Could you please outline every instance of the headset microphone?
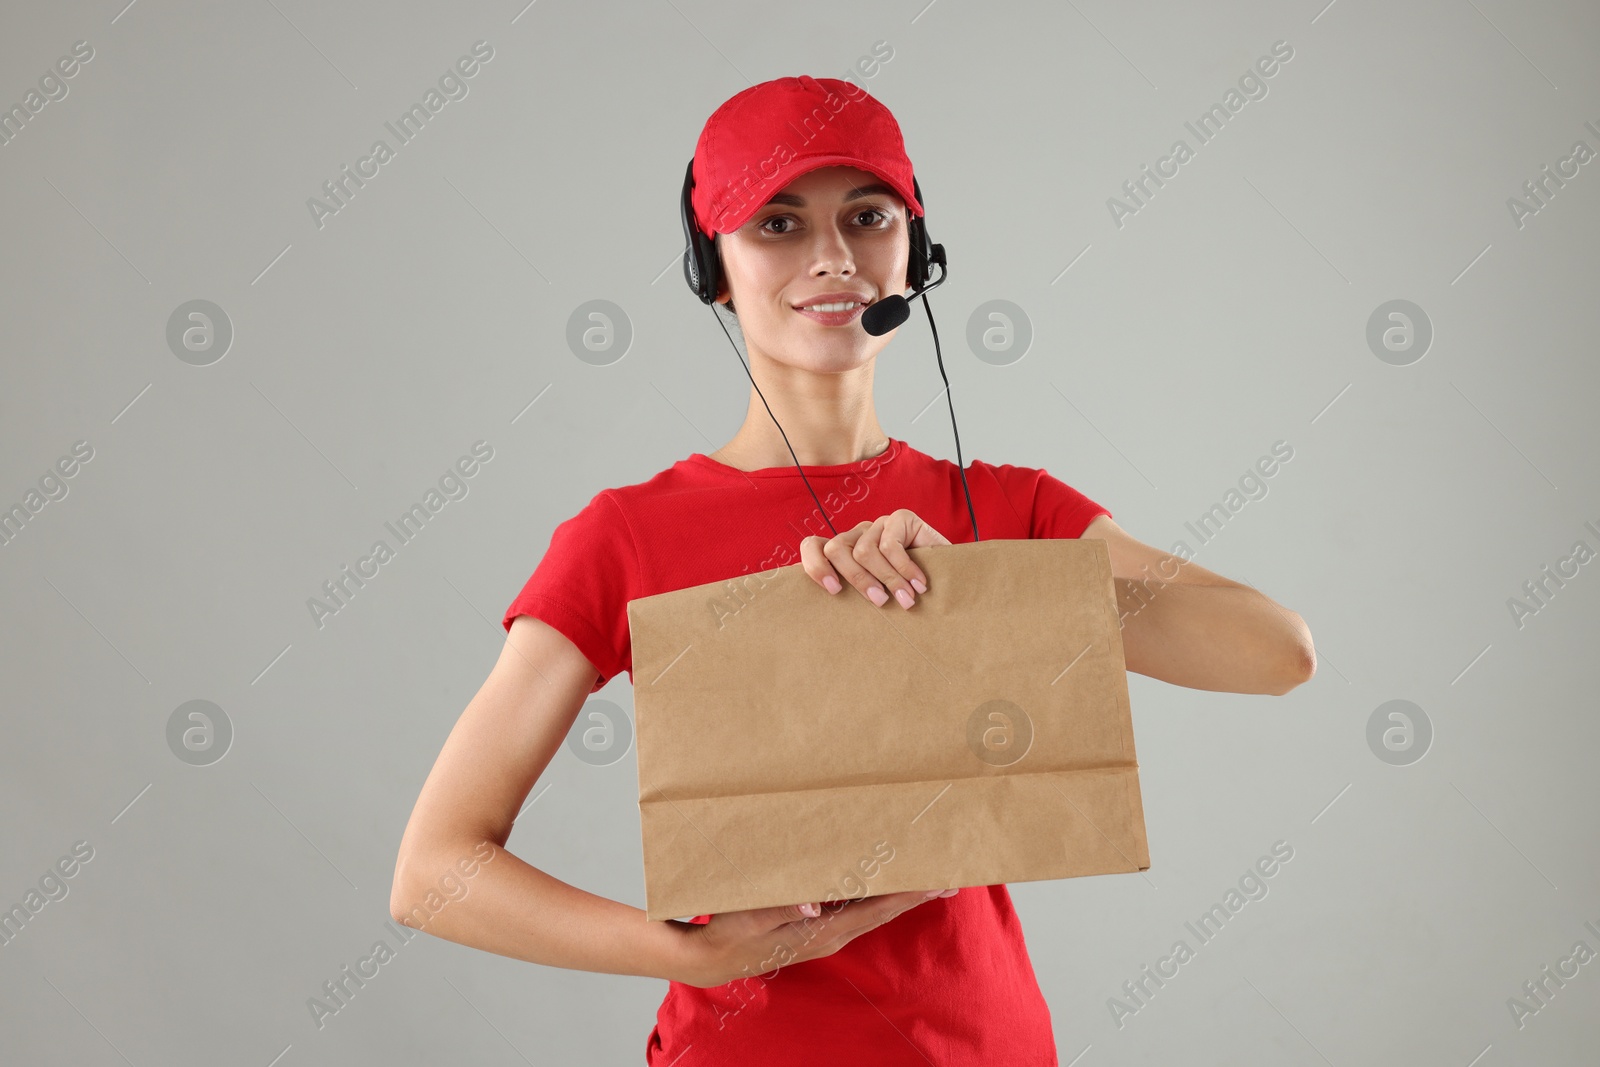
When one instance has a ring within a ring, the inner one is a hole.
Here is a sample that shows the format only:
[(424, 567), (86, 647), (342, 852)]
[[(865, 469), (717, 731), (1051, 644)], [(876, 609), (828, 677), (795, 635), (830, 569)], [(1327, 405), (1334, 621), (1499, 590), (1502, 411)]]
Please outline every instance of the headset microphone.
[[(933, 337), (938, 364), (951, 417), (961, 479), (975, 543), (980, 540), (975, 513), (965, 473), (948, 381), (943, 365), (937, 330), (925, 293), (943, 283), (948, 270), (944, 246), (930, 242), (924, 220), (913, 216), (908, 223), (911, 250), (907, 281), (913, 290), (910, 300), (921, 297)], [(692, 291), (715, 312), (715, 304), (722, 279), (720, 257), (711, 238), (700, 232), (695, 223), (691, 196), (695, 185), (691, 158), (680, 199), (680, 212), (688, 244), (683, 255), (684, 278)], [(909, 316), (909, 299), (897, 293), (876, 302), (864, 310), (860, 321), (866, 332), (877, 337), (901, 325)], [(763, 404), (780, 433), (810, 494), (835, 537), (839, 533), (808, 480), (791, 444), (759, 388), (748, 365), (719, 315), (717, 320)], [(919, 205), (925, 203), (919, 184), (913, 179), (913, 189)], [(937, 280), (929, 281), (933, 266), (940, 268)]]
[[(958, 465), (973, 531), (974, 543), (980, 540), (961, 455), (959, 439), (948, 380), (942, 362), (942, 353), (931, 308), (925, 294), (944, 282), (947, 275), (946, 257), (943, 245), (928, 243), (924, 226), (920, 236), (926, 249), (924, 275), (936, 264), (939, 269), (939, 278), (928, 284), (924, 278), (915, 286), (910, 299), (921, 297), (935, 345), (936, 357), (950, 413), (958, 458)], [(908, 298), (897, 294), (876, 302), (865, 309), (860, 320), (864, 330), (870, 335), (881, 336), (905, 322), (910, 312)]]
[(920, 285), (914, 289), (910, 298), (896, 294), (885, 298), (869, 306), (863, 313), (860, 320), (863, 328), (869, 335), (879, 336), (896, 328), (907, 320), (910, 314), (909, 299), (915, 299), (943, 283), (947, 272), (943, 246), (935, 243), (931, 248), (930, 261), (940, 267), (940, 277), (930, 284)]

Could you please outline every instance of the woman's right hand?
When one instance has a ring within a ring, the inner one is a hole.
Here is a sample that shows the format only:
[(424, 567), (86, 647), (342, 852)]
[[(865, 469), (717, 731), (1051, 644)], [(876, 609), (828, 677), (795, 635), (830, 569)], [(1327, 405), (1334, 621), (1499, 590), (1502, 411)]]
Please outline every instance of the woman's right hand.
[(691, 962), (685, 974), (675, 979), (700, 988), (720, 986), (743, 976), (764, 975), (785, 965), (831, 955), (854, 939), (887, 922), (909, 909), (936, 898), (954, 896), (959, 888), (940, 891), (915, 891), (894, 893), (821, 905), (795, 905), (713, 914), (707, 924), (691, 925), (685, 935), (692, 940)]

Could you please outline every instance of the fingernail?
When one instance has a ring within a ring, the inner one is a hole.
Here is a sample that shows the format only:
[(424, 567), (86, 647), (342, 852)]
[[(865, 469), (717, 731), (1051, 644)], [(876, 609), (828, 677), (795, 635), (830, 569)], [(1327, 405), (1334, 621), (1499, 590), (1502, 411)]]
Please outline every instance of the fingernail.
[(902, 588), (896, 590), (895, 596), (898, 601), (904, 608), (909, 609), (913, 606), (913, 599), (911, 593)]
[(958, 888), (953, 888), (944, 891), (939, 894), (940, 897), (948, 898), (958, 894), (961, 890)]
[(944, 891), (935, 889), (928, 891), (925, 895), (925, 899), (932, 899), (941, 895)]
[(874, 604), (881, 607), (887, 602), (888, 596), (880, 586), (872, 586), (867, 590), (867, 595)]
[(922, 594), (926, 592), (927, 588), (925, 584), (919, 579), (915, 578), (911, 580), (912, 587), (913, 586), (918, 594)]
[(817, 917), (820, 913), (818, 906), (813, 903), (800, 904), (800, 911), (805, 915), (809, 917)]
[(824, 577), (823, 582), (824, 586), (830, 594), (836, 594), (840, 592), (842, 587), (839, 581), (834, 577), (829, 575)]

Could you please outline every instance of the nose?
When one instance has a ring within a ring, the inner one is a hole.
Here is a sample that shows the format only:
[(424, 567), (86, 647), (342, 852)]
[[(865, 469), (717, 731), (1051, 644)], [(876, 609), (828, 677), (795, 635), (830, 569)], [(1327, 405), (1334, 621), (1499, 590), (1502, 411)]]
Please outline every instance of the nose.
[(842, 228), (836, 222), (816, 227), (814, 258), (812, 269), (813, 276), (834, 275), (841, 277), (851, 277), (855, 270), (853, 252)]

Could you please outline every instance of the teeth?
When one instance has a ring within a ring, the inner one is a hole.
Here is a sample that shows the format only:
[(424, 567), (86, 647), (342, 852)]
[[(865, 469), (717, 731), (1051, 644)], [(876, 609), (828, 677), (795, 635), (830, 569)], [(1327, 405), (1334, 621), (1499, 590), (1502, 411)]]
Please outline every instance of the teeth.
[(860, 306), (859, 302), (839, 302), (837, 303), (828, 303), (808, 305), (804, 309), (822, 312), (828, 312), (845, 311)]

